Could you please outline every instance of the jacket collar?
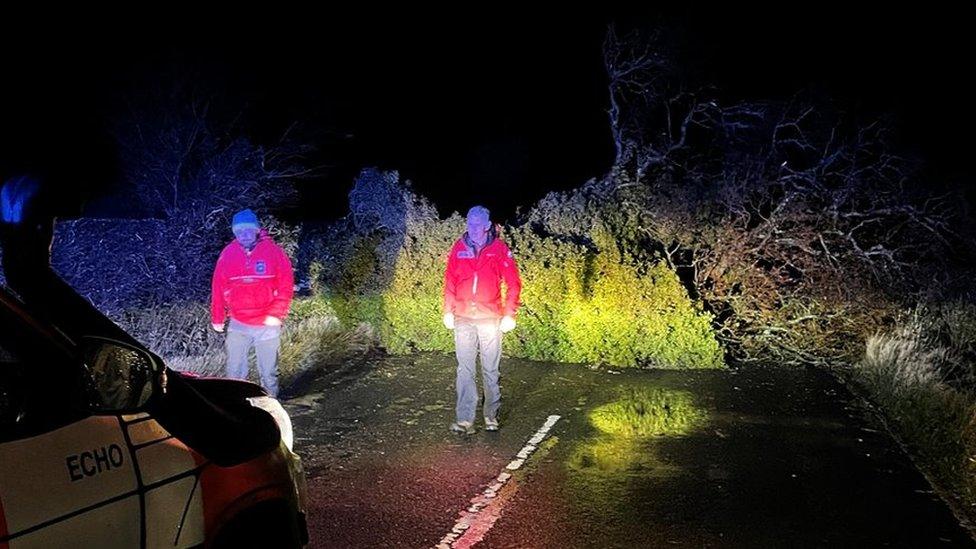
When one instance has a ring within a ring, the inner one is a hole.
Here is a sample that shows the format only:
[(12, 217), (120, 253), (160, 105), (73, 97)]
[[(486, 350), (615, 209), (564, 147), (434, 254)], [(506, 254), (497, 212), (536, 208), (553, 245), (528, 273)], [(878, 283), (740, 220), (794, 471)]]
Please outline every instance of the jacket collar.
[(480, 253), (491, 245), (495, 240), (489, 236), (484, 245), (479, 248), (474, 244), (468, 236), (466, 231), (462, 239), (465, 246), (476, 256), (480, 255)]
[(496, 233), (493, 226), (492, 226), (489, 231), (484, 245), (480, 249), (476, 247), (472, 240), (470, 238), (466, 230), (462, 237), (462, 242), (473, 252), (477, 255), (483, 250), (489, 247), (497, 238)]

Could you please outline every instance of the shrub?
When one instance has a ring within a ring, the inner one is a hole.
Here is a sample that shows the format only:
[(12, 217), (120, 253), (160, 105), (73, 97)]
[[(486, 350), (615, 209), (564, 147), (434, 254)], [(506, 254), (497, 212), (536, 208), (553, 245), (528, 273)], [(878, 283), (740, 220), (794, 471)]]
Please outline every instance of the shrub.
[[(696, 367), (721, 367), (723, 354), (710, 328), (711, 317), (692, 303), (676, 275), (664, 262), (648, 260), (644, 254), (621, 247), (611, 227), (592, 222), (584, 239), (542, 234), (528, 224), (512, 228), (502, 235), (510, 245), (520, 268), (523, 284), (518, 328), (506, 338), (505, 350), (509, 355), (540, 360), (599, 363), (617, 366)], [(453, 350), (452, 334), (441, 326), (441, 305), (446, 252), (465, 229), (463, 219), (456, 214), (443, 221), (437, 218), (435, 209), (418, 206), (427, 203), (414, 197), (407, 185), (394, 192), (387, 188), (396, 181), (367, 170), (359, 180), (372, 188), (382, 183), (385, 196), (407, 206), (403, 226), (389, 221), (378, 227), (375, 221), (391, 214), (376, 213), (378, 208), (354, 207), (352, 211), (366, 211), (359, 218), (373, 221), (360, 226), (360, 233), (352, 235), (330, 295), (341, 321), (349, 326), (364, 322), (373, 326), (385, 348), (394, 353)], [(358, 182), (350, 197), (363, 200)]]

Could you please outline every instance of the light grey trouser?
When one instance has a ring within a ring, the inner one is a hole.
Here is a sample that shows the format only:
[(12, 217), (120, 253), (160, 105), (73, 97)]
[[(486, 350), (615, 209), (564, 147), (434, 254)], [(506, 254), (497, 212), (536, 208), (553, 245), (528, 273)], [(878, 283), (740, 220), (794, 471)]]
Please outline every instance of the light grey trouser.
[(249, 371), (249, 349), (254, 346), (261, 386), (272, 396), (276, 398), (278, 393), (277, 362), (280, 339), (280, 327), (254, 326), (244, 324), (232, 319), (227, 329), (226, 344), (227, 357), (226, 374), (228, 378), (247, 379)]
[(499, 384), (499, 365), (501, 354), (502, 335), (499, 329), (499, 319), (474, 320), (458, 318), (455, 323), (454, 333), (458, 365), (456, 383), (457, 396), (456, 411), (457, 421), (474, 422), (478, 398), (476, 379), (476, 359), (480, 351), (484, 392), (484, 403), (483, 410), (485, 418), (496, 419), (501, 399)]

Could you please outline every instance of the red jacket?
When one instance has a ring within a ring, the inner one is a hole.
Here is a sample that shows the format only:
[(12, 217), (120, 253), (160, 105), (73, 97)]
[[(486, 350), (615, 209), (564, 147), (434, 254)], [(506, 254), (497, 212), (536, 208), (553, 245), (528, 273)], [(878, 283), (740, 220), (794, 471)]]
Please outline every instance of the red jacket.
[[(461, 237), (452, 248), (447, 263), (445, 274), (443, 310), (464, 318), (474, 319), (489, 318), (499, 318), (506, 315), (514, 316), (519, 304), (521, 283), (517, 266), (507, 245), (499, 239), (495, 239), (490, 242), (476, 254), (474, 248)], [(501, 283), (504, 279), (506, 287), (505, 300), (502, 304)]]
[(256, 326), (263, 325), (267, 316), (273, 316), (283, 320), (287, 315), (294, 290), (292, 265), (284, 251), (263, 232), (250, 253), (236, 239), (226, 246), (217, 260), (212, 282), (211, 314), (213, 323), (222, 324), (226, 317), (228, 308), (230, 317), (242, 323)]

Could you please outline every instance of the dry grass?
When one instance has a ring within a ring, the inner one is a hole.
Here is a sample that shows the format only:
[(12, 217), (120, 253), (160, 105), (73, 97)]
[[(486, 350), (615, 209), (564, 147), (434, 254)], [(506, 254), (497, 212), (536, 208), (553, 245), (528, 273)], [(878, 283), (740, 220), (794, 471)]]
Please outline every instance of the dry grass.
[[(863, 359), (855, 369), (857, 378), (889, 419), (890, 423), (934, 481), (960, 501), (970, 515), (976, 503), (976, 421), (976, 395), (970, 383), (960, 383), (960, 358), (966, 354), (960, 345), (972, 346), (973, 340), (957, 337), (955, 341), (937, 336), (945, 327), (939, 328), (930, 313), (916, 313), (890, 333), (874, 335), (867, 342)], [(950, 328), (958, 333), (960, 326)], [(954, 313), (949, 317), (959, 320)]]
[[(127, 311), (117, 316), (116, 321), (165, 360), (166, 364), (175, 370), (206, 376), (222, 376), (226, 359), (223, 334), (215, 333), (210, 327), (209, 310), (205, 304), (192, 302)], [(368, 351), (373, 342), (373, 335), (367, 326), (343, 328), (325, 304), (319, 301), (295, 301), (294, 313), (284, 325), (279, 358), (279, 375), (284, 385), (311, 368), (336, 363), (350, 356)]]

